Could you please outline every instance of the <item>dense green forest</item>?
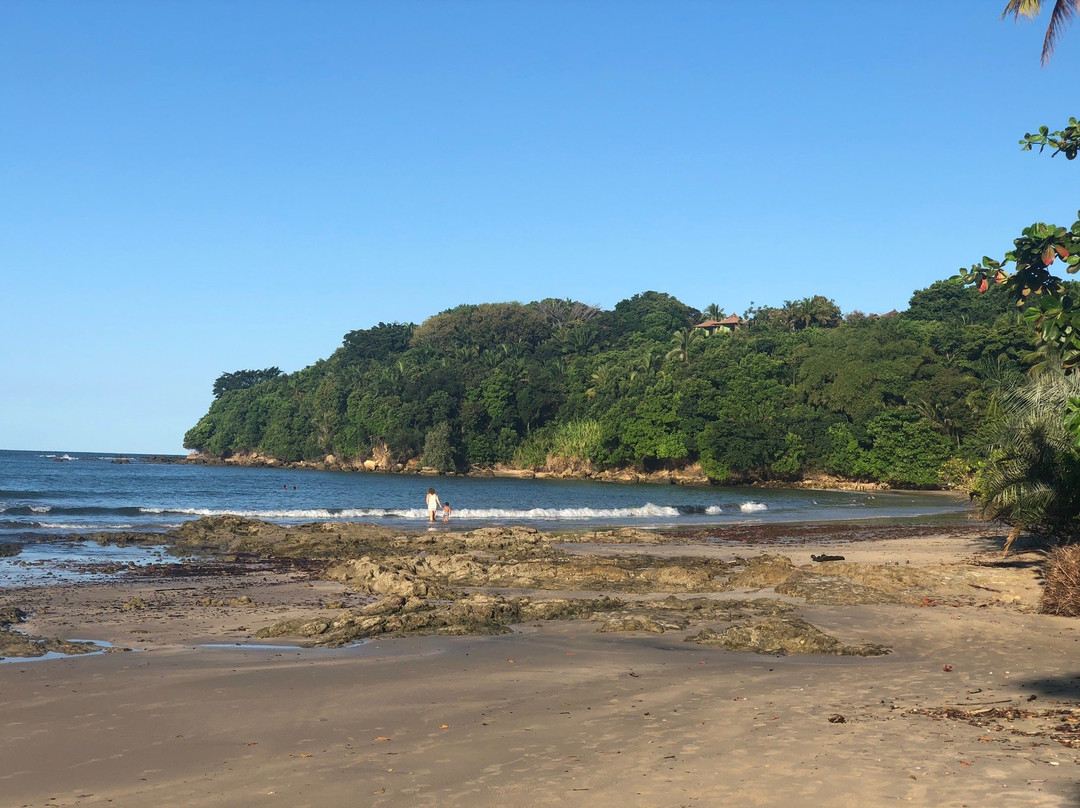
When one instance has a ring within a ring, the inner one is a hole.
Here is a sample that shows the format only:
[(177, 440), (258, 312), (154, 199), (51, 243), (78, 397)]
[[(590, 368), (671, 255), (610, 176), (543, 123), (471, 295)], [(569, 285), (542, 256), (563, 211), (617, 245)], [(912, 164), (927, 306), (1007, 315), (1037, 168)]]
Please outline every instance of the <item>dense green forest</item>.
[(719, 483), (796, 479), (814, 471), (912, 488), (959, 484), (985, 455), (986, 436), (1002, 418), (1000, 397), (1020, 383), (1034, 361), (1035, 333), (1004, 290), (993, 288), (983, 294), (955, 279), (938, 282), (912, 296), (907, 311), (878, 316), (842, 312), (823, 296), (747, 310), (735, 331), (702, 329), (700, 323), (725, 317), (716, 304), (699, 311), (664, 293), (646, 291), (605, 310), (568, 300), (462, 305), (415, 324), (391, 323), (349, 332), (331, 356), (290, 375), (275, 369), (226, 373), (217, 379), (210, 411), (185, 435), (184, 447), (218, 457), (253, 452), (291, 462), (335, 457), (376, 460), (383, 469), (412, 461), (447, 472), (501, 464), (550, 469), (631, 467), (645, 471), (699, 464), (709, 479)]

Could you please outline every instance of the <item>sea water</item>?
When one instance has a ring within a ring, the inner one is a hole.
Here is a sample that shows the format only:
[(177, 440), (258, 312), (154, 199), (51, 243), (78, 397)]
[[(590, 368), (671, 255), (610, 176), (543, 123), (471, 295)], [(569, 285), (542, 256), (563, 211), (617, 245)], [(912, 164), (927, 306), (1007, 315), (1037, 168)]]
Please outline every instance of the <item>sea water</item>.
[(103, 531), (165, 531), (202, 516), (231, 514), (282, 523), (358, 521), (403, 528), (426, 527), (425, 493), (430, 486), (452, 507), (451, 524), (457, 529), (520, 523), (546, 530), (587, 529), (615, 526), (660, 527), (700, 527), (735, 523), (961, 517), (968, 512), (967, 503), (955, 497), (923, 492), (866, 492), (610, 483), (581, 481), (454, 477), (155, 463), (142, 456), (0, 450), (0, 542)]
[(127, 547), (83, 541), (79, 535), (100, 532), (164, 532), (203, 516), (233, 514), (280, 523), (359, 521), (407, 529), (428, 528), (425, 493), (432, 486), (452, 508), (450, 523), (436, 522), (436, 529), (465, 530), (494, 525), (528, 525), (542, 530), (595, 529), (623, 526), (716, 529), (721, 537), (723, 526), (746, 523), (931, 519), (943, 522), (966, 520), (969, 509), (963, 500), (935, 493), (822, 491), (492, 478), (445, 477), (161, 463), (140, 455), (0, 450), (0, 543), (26, 544), (18, 555), (0, 558), (0, 588), (108, 578), (101, 565), (120, 563), (134, 566), (175, 561), (162, 547)]

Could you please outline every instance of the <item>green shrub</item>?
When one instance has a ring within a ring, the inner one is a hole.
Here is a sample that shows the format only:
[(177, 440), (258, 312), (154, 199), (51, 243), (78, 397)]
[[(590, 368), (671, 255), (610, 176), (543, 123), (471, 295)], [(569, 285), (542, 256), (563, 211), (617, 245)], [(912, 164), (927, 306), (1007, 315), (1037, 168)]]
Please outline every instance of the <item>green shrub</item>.
[(454, 471), (456, 467), (449, 423), (443, 421), (428, 430), (425, 437), (423, 456), (423, 464), (442, 472)]

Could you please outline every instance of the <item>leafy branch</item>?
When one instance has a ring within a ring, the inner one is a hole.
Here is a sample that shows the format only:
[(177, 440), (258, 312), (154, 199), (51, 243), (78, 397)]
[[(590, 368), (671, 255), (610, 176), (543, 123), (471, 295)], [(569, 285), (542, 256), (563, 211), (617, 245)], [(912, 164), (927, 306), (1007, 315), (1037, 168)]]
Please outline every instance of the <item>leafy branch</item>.
[[(1025, 228), (1001, 261), (986, 256), (972, 267), (960, 269), (959, 276), (964, 282), (972, 284), (981, 292), (985, 292), (991, 283), (1004, 284), (1021, 308), (1025, 308), (1024, 318), (1037, 328), (1042, 339), (1050, 349), (1060, 354), (1062, 365), (1069, 370), (1080, 364), (1080, 307), (1056, 271), (1062, 268), (1069, 274), (1075, 274), (1080, 268), (1080, 211), (1077, 219), (1068, 229), (1051, 224), (1037, 223)], [(1054, 148), (1053, 155), (1063, 151), (1068, 159), (1073, 159), (1080, 148), (1080, 125), (1075, 118), (1070, 118), (1068, 127), (1052, 133), (1044, 125), (1035, 136), (1029, 133), (1020, 142), (1023, 150)], [(1011, 273), (1007, 268), (1010, 263), (1016, 267)]]
[(1054, 148), (1051, 158), (1059, 153), (1064, 152), (1068, 160), (1075, 159), (1080, 148), (1080, 125), (1075, 118), (1070, 118), (1067, 126), (1062, 130), (1050, 132), (1047, 126), (1040, 126), (1037, 134), (1026, 133), (1023, 139), (1019, 142), (1023, 151), (1030, 151), (1034, 146), (1038, 146), (1040, 154), (1047, 146)]

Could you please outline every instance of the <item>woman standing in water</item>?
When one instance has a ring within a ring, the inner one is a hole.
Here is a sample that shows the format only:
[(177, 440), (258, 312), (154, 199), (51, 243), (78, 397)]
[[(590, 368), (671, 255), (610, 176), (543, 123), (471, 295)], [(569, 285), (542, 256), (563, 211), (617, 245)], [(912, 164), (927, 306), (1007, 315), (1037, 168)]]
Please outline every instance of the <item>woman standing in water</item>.
[(427, 509), (429, 513), (429, 522), (435, 522), (436, 512), (441, 509), (441, 504), (438, 496), (434, 488), (429, 488), (426, 498)]

